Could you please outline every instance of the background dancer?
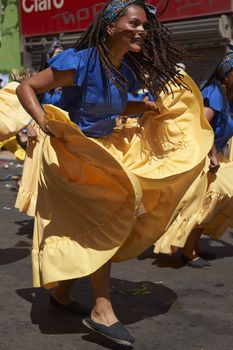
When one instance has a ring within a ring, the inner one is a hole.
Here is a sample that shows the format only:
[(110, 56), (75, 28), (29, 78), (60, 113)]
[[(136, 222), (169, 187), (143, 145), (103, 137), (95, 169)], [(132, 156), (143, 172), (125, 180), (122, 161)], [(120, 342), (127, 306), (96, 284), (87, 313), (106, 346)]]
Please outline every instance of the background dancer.
[(210, 260), (217, 258), (216, 254), (201, 250), (200, 245), (200, 238), (203, 233), (214, 239), (219, 239), (228, 227), (233, 227), (233, 188), (231, 178), (233, 170), (233, 163), (223, 157), (224, 149), (233, 134), (233, 120), (231, 115), (233, 96), (233, 54), (229, 52), (219, 65), (211, 78), (202, 90), (204, 105), (204, 112), (214, 131), (214, 144), (206, 161), (206, 168), (200, 179), (194, 183), (184, 198), (184, 206), (175, 221), (161, 238), (155, 245), (155, 253), (171, 253), (178, 247), (182, 248), (183, 256), (183, 260), (192, 267), (197, 268), (211, 268)]
[(203, 205), (204, 209), (203, 214), (199, 220), (199, 227), (192, 232), (184, 248), (185, 255), (195, 254), (196, 258), (188, 262), (194, 267), (210, 267), (210, 263), (207, 261), (217, 258), (217, 255), (206, 251), (201, 251), (200, 246), (200, 236), (204, 233), (215, 239), (219, 239), (228, 227), (233, 227), (233, 187), (231, 179), (233, 170), (233, 164), (224, 158), (225, 149), (233, 134), (233, 120), (232, 116), (233, 108), (233, 53), (229, 52), (224, 58), (218, 66), (212, 77), (206, 84), (202, 90), (202, 94), (204, 102), (204, 109), (205, 115), (214, 131), (214, 144), (209, 154), (210, 161), (209, 168), (211, 173), (216, 173), (216, 175), (209, 175), (209, 185), (207, 191), (206, 198)]

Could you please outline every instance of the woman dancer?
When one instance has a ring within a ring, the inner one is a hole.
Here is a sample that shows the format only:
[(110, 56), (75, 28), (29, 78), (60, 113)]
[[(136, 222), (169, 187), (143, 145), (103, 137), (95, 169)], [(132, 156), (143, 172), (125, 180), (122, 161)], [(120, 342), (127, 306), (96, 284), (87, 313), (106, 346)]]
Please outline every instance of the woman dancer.
[(226, 149), (233, 135), (233, 120), (232, 116), (233, 108), (233, 52), (229, 52), (224, 58), (218, 66), (212, 77), (202, 90), (202, 94), (204, 102), (204, 109), (205, 115), (214, 131), (214, 144), (209, 154), (210, 160), (210, 171), (217, 175), (209, 175), (210, 179), (208, 188), (207, 197), (204, 203), (205, 207), (209, 206), (209, 210), (205, 211), (199, 222), (201, 226), (194, 235), (194, 245), (198, 255), (207, 260), (214, 259), (217, 255), (206, 252), (201, 252), (199, 246), (199, 239), (202, 233), (206, 233), (215, 239), (219, 239), (226, 229), (233, 226), (233, 188), (231, 179), (233, 168), (233, 163), (224, 157)]
[[(212, 267), (209, 261), (217, 257), (217, 255), (206, 251), (201, 251), (199, 244), (201, 234), (206, 234), (214, 239), (219, 239), (228, 227), (233, 227), (233, 190), (231, 178), (233, 169), (233, 163), (223, 157), (224, 149), (233, 134), (233, 120), (231, 115), (233, 98), (233, 53), (228, 53), (218, 66), (212, 77), (202, 90), (202, 94), (204, 102), (204, 112), (214, 131), (214, 144), (206, 161), (206, 168), (200, 179), (192, 184), (192, 188), (187, 192), (185, 200), (186, 204), (182, 209), (179, 215), (163, 236), (155, 243), (155, 252), (170, 253), (178, 247), (182, 248), (184, 260), (192, 267), (197, 268), (208, 268)], [(192, 191), (199, 195), (191, 196)]]
[(196, 258), (188, 262), (192, 267), (210, 267), (210, 263), (205, 260), (213, 260), (218, 255), (201, 251), (199, 245), (201, 234), (205, 233), (214, 239), (219, 239), (226, 229), (233, 226), (233, 188), (231, 179), (233, 168), (233, 163), (229, 162), (224, 156), (225, 150), (233, 134), (233, 120), (232, 116), (233, 106), (233, 53), (229, 52), (224, 58), (218, 66), (212, 77), (207, 83), (202, 90), (202, 94), (204, 102), (204, 111), (206, 117), (214, 131), (214, 144), (209, 154), (210, 161), (209, 170), (216, 175), (209, 174), (209, 184), (205, 200), (203, 206), (202, 214), (199, 220), (199, 227), (191, 233), (184, 248), (186, 256), (192, 251)]
[(218, 66), (212, 78), (207, 82), (206, 86), (202, 89), (202, 93), (204, 101), (205, 110), (205, 114), (213, 129), (215, 135), (214, 146), (210, 155), (213, 166), (217, 170), (219, 166), (218, 153), (224, 153), (224, 149), (227, 145), (228, 142), (233, 135), (233, 120), (232, 116), (233, 108), (233, 53), (229, 52)]
[[(175, 66), (187, 53), (172, 41), (167, 31), (158, 21), (153, 11), (141, 0), (113, 0), (107, 4), (73, 49), (68, 49), (49, 61), (49, 68), (21, 84), (17, 91), (19, 99), (26, 110), (35, 120), (47, 136), (43, 144), (35, 222), (33, 249), (33, 265), (34, 287), (54, 288), (51, 293), (51, 301), (59, 307), (70, 308), (74, 307), (82, 313), (86, 311), (80, 304), (70, 301), (69, 292), (76, 278), (91, 275), (94, 303), (90, 317), (82, 320), (86, 326), (121, 344), (130, 345), (135, 341), (118, 320), (111, 305), (109, 293), (109, 284), (111, 261), (121, 261), (135, 257), (159, 238), (175, 211), (177, 204), (198, 173), (212, 140), (211, 131), (205, 122), (196, 125), (205, 142), (201, 147), (195, 145), (195, 156), (183, 162), (183, 168), (178, 170), (171, 167), (167, 182), (163, 170), (177, 156), (184, 157), (184, 148), (181, 140), (185, 135), (174, 127), (171, 139), (176, 131), (178, 134), (173, 145), (168, 140), (170, 135), (160, 144), (161, 135), (156, 132), (158, 124), (155, 120), (157, 107), (154, 102), (146, 101), (127, 103), (127, 93), (138, 90), (139, 86), (148, 90), (154, 95), (162, 90), (167, 91), (170, 86), (165, 84), (170, 80), (177, 86), (183, 86), (182, 90), (185, 97), (192, 95), (187, 86), (194, 85), (189, 78), (182, 79)], [(151, 111), (144, 120), (141, 131), (130, 144), (125, 143), (124, 138), (119, 130), (114, 130), (116, 116), (142, 112)], [(41, 107), (36, 95), (58, 87), (63, 87), (60, 107), (69, 113), (49, 105)], [(198, 106), (191, 103), (190, 116), (196, 115), (200, 117)], [(168, 120), (169, 111), (161, 106), (161, 111)], [(187, 111), (181, 106), (175, 115), (181, 115)], [(166, 136), (161, 128), (162, 137)], [(154, 135), (158, 136), (158, 140), (154, 140)], [(184, 173), (181, 181), (180, 173)]]

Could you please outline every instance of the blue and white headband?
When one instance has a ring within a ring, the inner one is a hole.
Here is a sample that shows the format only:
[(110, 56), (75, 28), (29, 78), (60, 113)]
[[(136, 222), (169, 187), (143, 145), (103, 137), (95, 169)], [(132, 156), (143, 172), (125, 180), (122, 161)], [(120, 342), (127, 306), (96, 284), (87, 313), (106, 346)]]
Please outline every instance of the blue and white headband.
[(228, 53), (223, 59), (219, 65), (216, 70), (217, 75), (220, 79), (225, 77), (229, 72), (229, 71), (233, 69), (233, 53)]
[[(107, 7), (104, 13), (104, 20), (108, 23), (110, 23), (114, 21), (114, 20), (120, 13), (122, 11), (128, 7), (130, 5), (137, 3), (145, 5), (145, 1), (143, 0), (112, 0)], [(151, 5), (147, 4), (146, 5), (146, 6), (150, 12), (151, 13), (154, 15), (156, 14), (156, 8)]]

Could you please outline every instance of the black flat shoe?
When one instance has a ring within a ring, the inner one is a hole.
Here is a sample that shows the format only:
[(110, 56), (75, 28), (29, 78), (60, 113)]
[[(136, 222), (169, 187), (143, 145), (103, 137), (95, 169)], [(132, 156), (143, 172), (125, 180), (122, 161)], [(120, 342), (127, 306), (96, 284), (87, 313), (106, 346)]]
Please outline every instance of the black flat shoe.
[(82, 322), (85, 326), (94, 331), (102, 335), (118, 344), (132, 347), (132, 345), (135, 341), (135, 340), (130, 334), (126, 328), (119, 322), (117, 322), (110, 326), (106, 326), (95, 322), (89, 317), (84, 319), (83, 318)]
[(50, 305), (59, 309), (65, 311), (82, 316), (84, 316), (89, 315), (91, 310), (84, 304), (76, 302), (77, 301), (71, 301), (69, 304), (65, 305), (59, 302), (50, 294), (49, 297)]
[(196, 268), (200, 268), (198, 269), (202, 268), (207, 269), (211, 268), (211, 264), (206, 260), (199, 257), (196, 258), (192, 260), (190, 259), (187, 260), (187, 265), (189, 265), (191, 267)]

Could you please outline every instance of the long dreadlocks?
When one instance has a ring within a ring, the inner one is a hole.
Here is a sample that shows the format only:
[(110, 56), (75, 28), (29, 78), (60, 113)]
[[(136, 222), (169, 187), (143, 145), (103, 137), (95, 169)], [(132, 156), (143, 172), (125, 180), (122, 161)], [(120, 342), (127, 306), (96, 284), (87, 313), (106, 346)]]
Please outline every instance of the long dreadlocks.
[[(170, 89), (169, 83), (187, 88), (182, 81), (182, 76), (177, 68), (178, 63), (181, 63), (187, 57), (191, 55), (188, 52), (172, 39), (171, 34), (164, 25), (159, 22), (155, 14), (151, 12), (143, 0), (134, 0), (130, 4), (141, 6), (144, 10), (147, 16), (148, 21), (147, 36), (143, 44), (142, 49), (139, 53), (129, 52), (125, 55), (127, 65), (131, 70), (143, 88), (149, 90), (152, 95), (156, 96), (162, 91), (168, 93)], [(109, 6), (109, 2), (97, 16), (95, 20), (84, 33), (74, 46), (75, 49), (79, 50), (96, 47), (96, 50), (91, 51), (99, 54), (101, 62), (108, 77), (120, 89), (128, 83), (122, 74), (113, 65), (108, 55), (108, 52), (104, 42), (107, 35), (107, 29), (108, 23), (105, 18), (106, 10)], [(127, 5), (116, 17), (113, 21), (117, 21), (127, 10)]]

